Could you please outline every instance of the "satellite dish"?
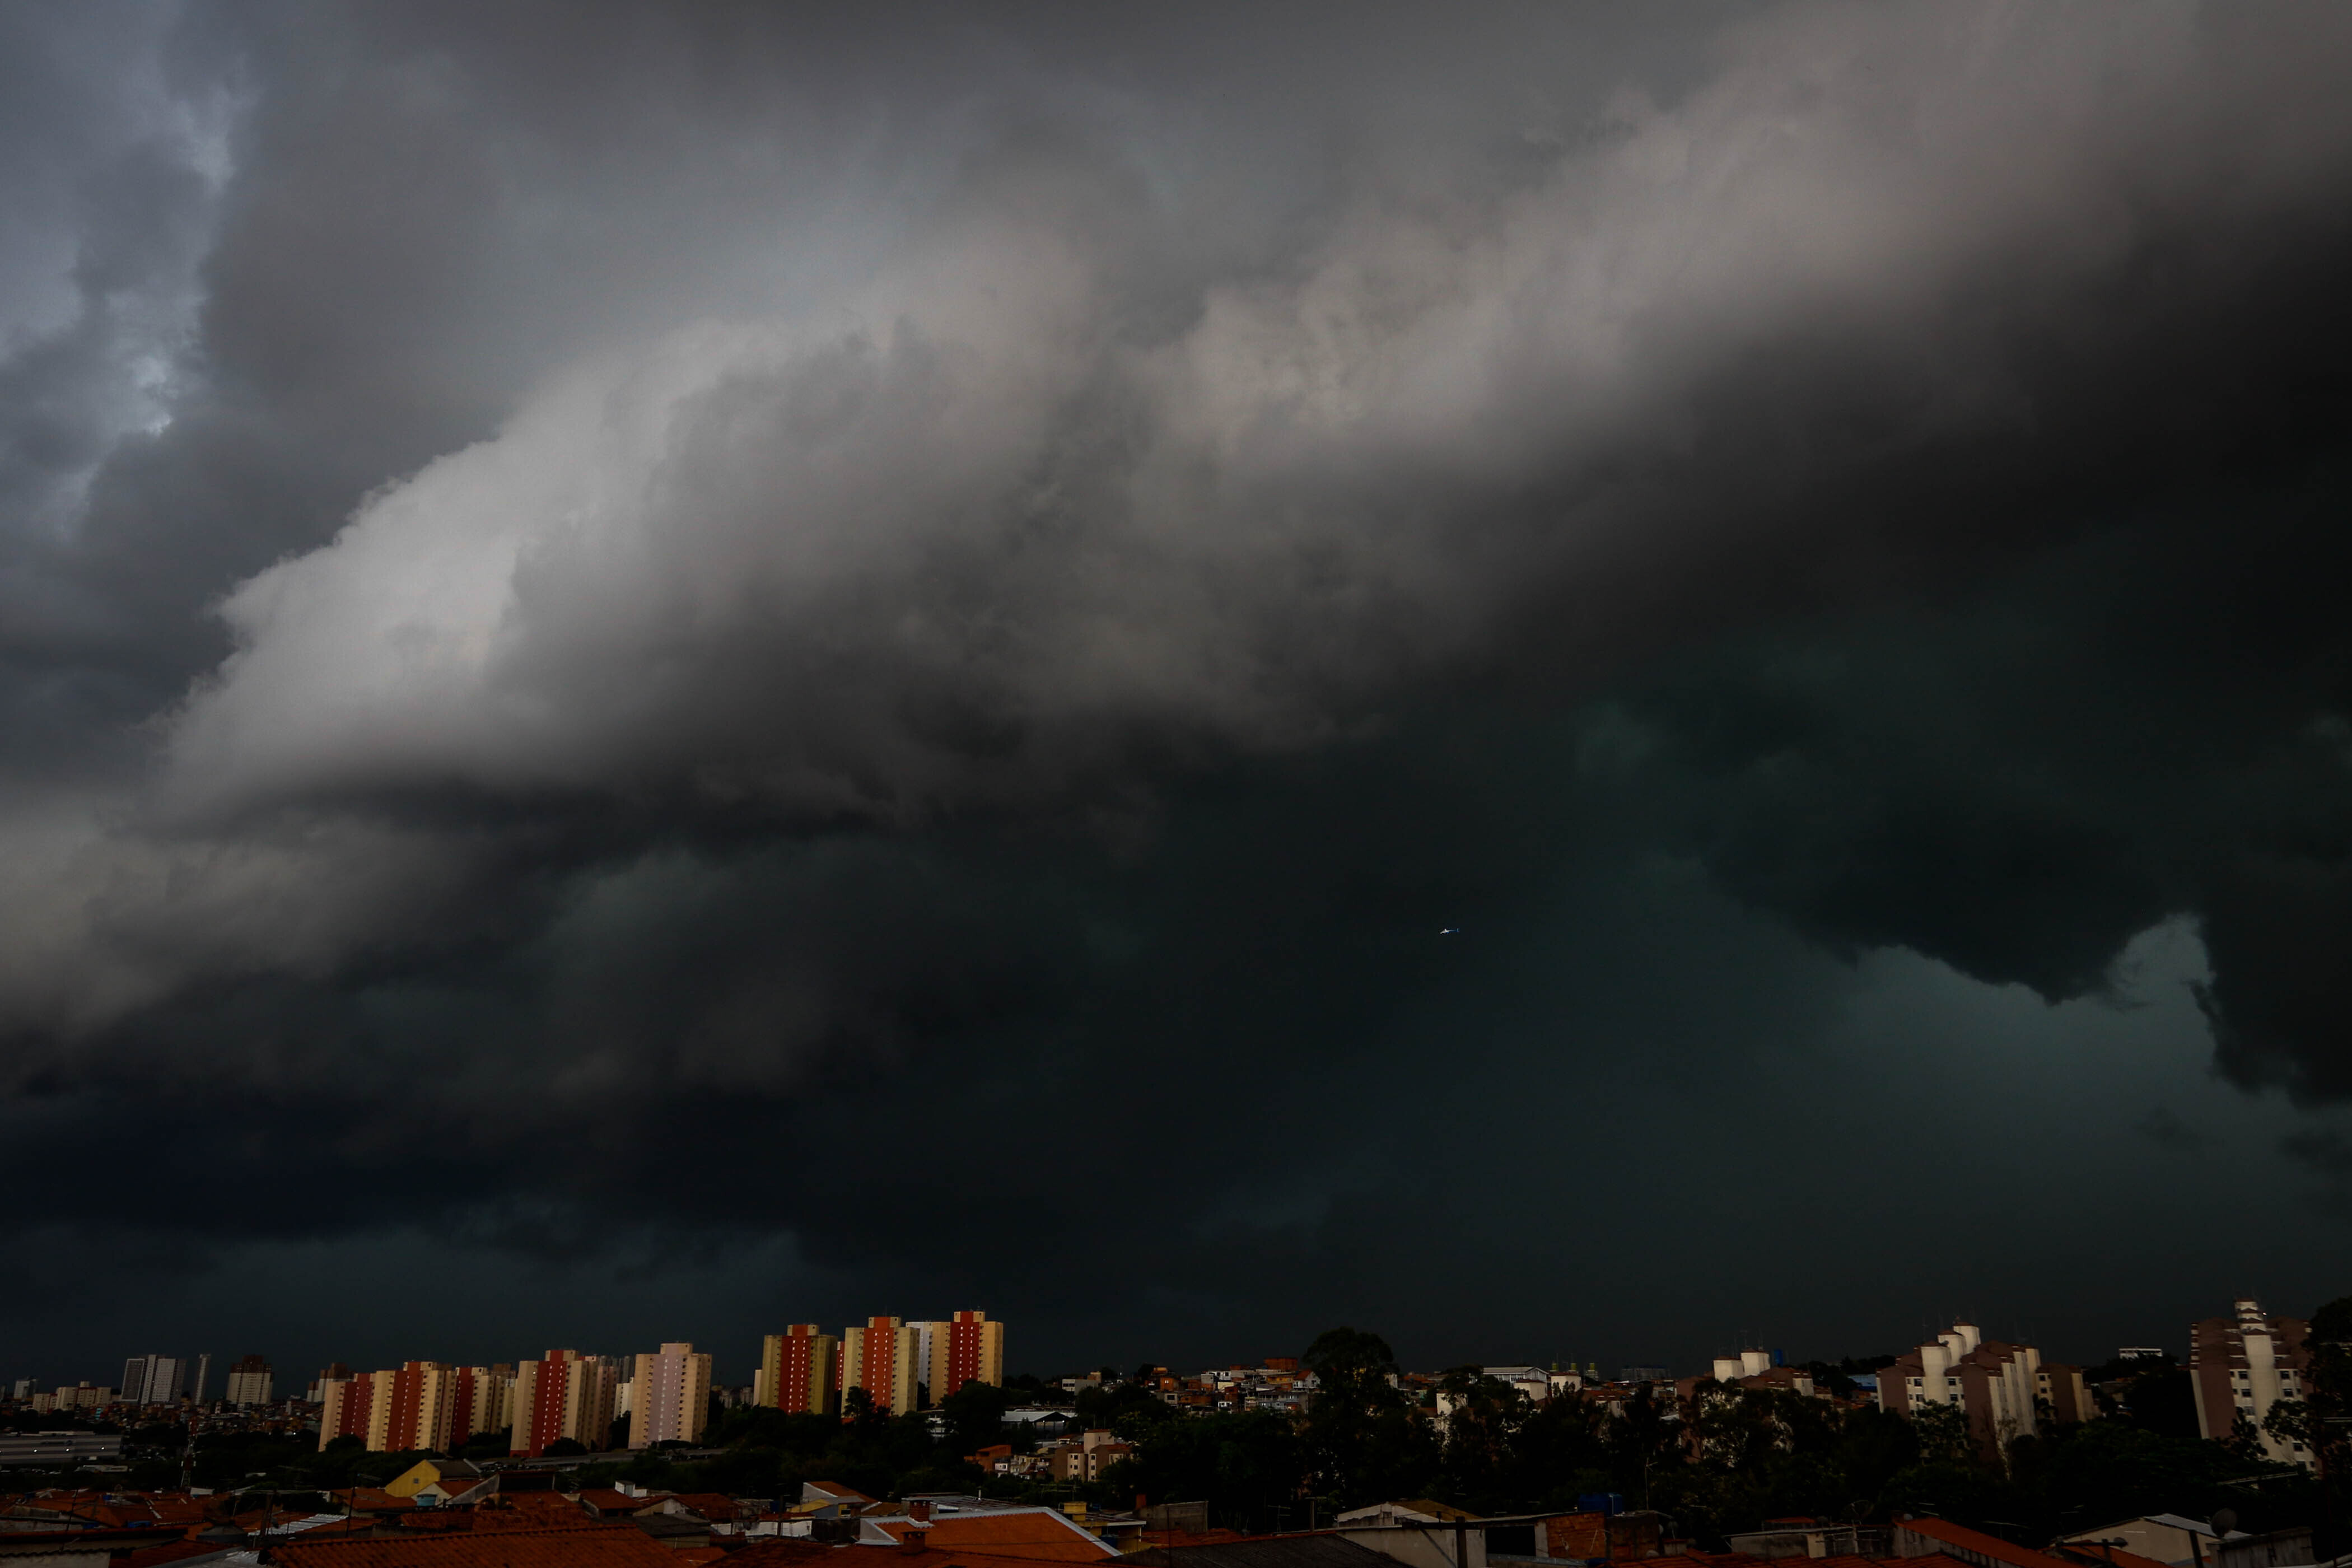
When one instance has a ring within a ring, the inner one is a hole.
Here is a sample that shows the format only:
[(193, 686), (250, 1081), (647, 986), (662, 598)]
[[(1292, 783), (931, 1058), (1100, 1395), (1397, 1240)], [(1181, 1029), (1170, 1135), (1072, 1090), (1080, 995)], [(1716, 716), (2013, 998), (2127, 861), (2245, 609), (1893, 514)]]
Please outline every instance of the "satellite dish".
[(2234, 1510), (2226, 1507), (2217, 1510), (2210, 1518), (2210, 1523), (2217, 1534), (2225, 1534), (2237, 1527), (2238, 1517)]

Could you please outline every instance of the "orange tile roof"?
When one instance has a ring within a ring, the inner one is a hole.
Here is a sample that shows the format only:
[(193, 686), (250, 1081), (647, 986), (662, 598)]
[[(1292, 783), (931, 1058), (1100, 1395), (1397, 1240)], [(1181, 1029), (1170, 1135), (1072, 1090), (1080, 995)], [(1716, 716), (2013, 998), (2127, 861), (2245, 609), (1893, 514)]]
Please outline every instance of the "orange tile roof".
[(1035, 1511), (988, 1513), (934, 1520), (928, 1530), (908, 1519), (876, 1521), (877, 1526), (902, 1542), (919, 1542), (933, 1552), (980, 1553), (1033, 1561), (1087, 1561), (1116, 1554), (1115, 1549), (1075, 1526), (1056, 1513)]
[(728, 1568), (785, 1568), (832, 1553), (836, 1548), (800, 1537), (774, 1537), (761, 1539), (729, 1554)]
[[(998, 1551), (978, 1552), (961, 1548), (936, 1550), (917, 1541), (888, 1550), (869, 1544), (854, 1544), (838, 1550), (868, 1554), (845, 1558), (845, 1568), (858, 1568), (871, 1562), (878, 1568), (1032, 1568), (1040, 1562), (1061, 1562), (1066, 1559), (1024, 1555), (1018, 1545)], [(735, 1559), (730, 1559), (728, 1568), (735, 1568)], [(1118, 1555), (1108, 1550), (1103, 1555)]]
[(1917, 1518), (1898, 1521), (1894, 1527), (1900, 1554), (1899, 1534), (1906, 1531), (1937, 1543), (1940, 1553), (1980, 1565), (2003, 1564), (2010, 1568), (2052, 1568), (2055, 1560), (2049, 1554), (2016, 1545), (1991, 1535), (1938, 1519)]
[(631, 1512), (656, 1502), (659, 1498), (633, 1496), (610, 1488), (582, 1489), (578, 1495), (578, 1501), (601, 1512)]
[(475, 1509), (476, 1529), (506, 1527), (530, 1528), (592, 1518), (587, 1510), (570, 1498), (553, 1491), (522, 1491), (499, 1494), (494, 1501)]
[(158, 1568), (187, 1557), (212, 1554), (224, 1550), (217, 1542), (181, 1540), (136, 1550), (112, 1559), (111, 1568)]
[(424, 1510), (381, 1522), (394, 1522), (405, 1529), (434, 1533), (564, 1530), (588, 1527), (604, 1521), (582, 1509), (533, 1508), (527, 1509), (457, 1507)]
[[(726, 1494), (712, 1493), (677, 1493), (673, 1495), (677, 1502), (710, 1520), (734, 1521), (737, 1510), (735, 1499)], [(656, 1500), (647, 1499), (648, 1503)]]
[(687, 1568), (703, 1568), (729, 1555), (724, 1548), (716, 1546), (672, 1549), (669, 1554), (673, 1562), (683, 1565)]
[(563, 1529), (417, 1533), (341, 1542), (292, 1542), (277, 1547), (272, 1555), (280, 1568), (676, 1568), (677, 1556), (628, 1521), (592, 1521)]

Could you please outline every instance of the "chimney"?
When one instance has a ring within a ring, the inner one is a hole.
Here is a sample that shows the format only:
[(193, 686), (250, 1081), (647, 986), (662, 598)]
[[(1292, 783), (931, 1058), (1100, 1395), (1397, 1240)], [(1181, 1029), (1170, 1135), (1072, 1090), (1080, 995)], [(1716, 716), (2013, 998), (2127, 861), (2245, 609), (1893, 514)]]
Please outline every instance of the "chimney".
[(930, 1520), (932, 1505), (927, 1499), (911, 1501), (908, 1505), (908, 1517), (915, 1521), (927, 1522)]

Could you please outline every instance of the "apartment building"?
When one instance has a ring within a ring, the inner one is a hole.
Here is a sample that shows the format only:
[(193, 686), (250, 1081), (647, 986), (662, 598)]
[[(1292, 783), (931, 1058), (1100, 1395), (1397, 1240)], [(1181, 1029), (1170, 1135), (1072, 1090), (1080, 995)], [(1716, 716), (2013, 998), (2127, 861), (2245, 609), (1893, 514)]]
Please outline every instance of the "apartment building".
[(37, 1414), (79, 1409), (96, 1410), (115, 1401), (115, 1391), (83, 1381), (74, 1385), (59, 1384), (52, 1394), (27, 1394)]
[(2276, 1460), (2315, 1468), (2316, 1458), (2305, 1444), (2275, 1437), (2260, 1428), (2276, 1400), (2305, 1398), (2308, 1375), (2307, 1324), (2305, 1321), (2264, 1314), (2256, 1300), (2238, 1299), (2230, 1316), (2200, 1321), (2193, 1325), (2189, 1365), (2200, 1436), (2227, 1441), (2242, 1415), (2253, 1426), (2265, 1454)]
[(461, 1447), (478, 1433), (500, 1431), (509, 1423), (509, 1382), (504, 1368), (454, 1366), (432, 1361), (410, 1361), (396, 1368), (321, 1380), (320, 1447), (345, 1436), (359, 1436), (371, 1452), (403, 1452), (427, 1448), (446, 1453)]
[(754, 1403), (790, 1412), (825, 1415), (837, 1410), (836, 1387), (839, 1340), (820, 1331), (816, 1324), (793, 1324), (782, 1334), (763, 1337), (760, 1369), (754, 1379)]
[[(2087, 1418), (2091, 1405), (2078, 1368), (2063, 1363), (2043, 1364), (2037, 1348), (1983, 1339), (1977, 1325), (1962, 1322), (1902, 1357), (1878, 1373), (1878, 1401), (1881, 1407), (1908, 1416), (1927, 1405), (1956, 1405), (1963, 1410), (1977, 1447), (1990, 1458), (1998, 1458), (2010, 1440), (2036, 1432), (2044, 1421), (2077, 1421)], [(2052, 1395), (2063, 1387), (2063, 1401)]]
[(617, 1368), (610, 1360), (567, 1350), (550, 1350), (542, 1359), (519, 1363), (513, 1384), (510, 1453), (526, 1457), (539, 1457), (554, 1442), (570, 1439), (594, 1452), (608, 1447), (614, 1413)]
[(662, 1441), (698, 1442), (707, 1424), (710, 1401), (712, 1356), (694, 1352), (691, 1342), (665, 1342), (657, 1352), (635, 1355), (631, 1379), (629, 1448), (641, 1449)]
[(135, 1405), (176, 1404), (184, 1394), (190, 1367), (187, 1358), (150, 1354), (130, 1357), (126, 1362), (121, 1389), (121, 1401)]
[(926, 1361), (928, 1387), (933, 1403), (942, 1401), (971, 1381), (999, 1386), (1003, 1383), (1003, 1323), (990, 1321), (982, 1310), (956, 1311), (948, 1321), (935, 1325)]
[(247, 1406), (271, 1404), (274, 1386), (272, 1370), (267, 1361), (257, 1354), (247, 1354), (232, 1366), (226, 1380), (224, 1394), (225, 1401), (232, 1405)]
[(851, 1388), (864, 1388), (877, 1411), (903, 1415), (917, 1409), (918, 1335), (910, 1326), (896, 1317), (871, 1317), (863, 1324), (847, 1327), (843, 1337), (841, 1386), (845, 1398)]
[(319, 1447), (322, 1451), (337, 1439), (346, 1436), (367, 1437), (372, 1430), (373, 1405), (376, 1392), (374, 1373), (322, 1377), (317, 1388), (320, 1406)]

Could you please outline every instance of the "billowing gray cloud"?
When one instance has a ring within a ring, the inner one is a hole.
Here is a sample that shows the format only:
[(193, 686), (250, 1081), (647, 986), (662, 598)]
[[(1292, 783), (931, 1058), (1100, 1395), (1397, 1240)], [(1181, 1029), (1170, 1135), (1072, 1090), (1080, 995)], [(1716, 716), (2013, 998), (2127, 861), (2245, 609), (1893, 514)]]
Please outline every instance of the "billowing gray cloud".
[[(1296, 1096), (1415, 1059), (1417, 1008), (1554, 1008), (1571, 1035), (1707, 964), (1695, 943), (1622, 996), (1463, 983), (1426, 934), (1448, 921), (1591, 924), (1555, 907), (1667, 884), (1792, 1039), (1830, 1026), (1839, 963), (1896, 949), (2054, 1002), (2128, 993), (2115, 966), (2149, 931), (2195, 929), (2211, 969), (2193, 978), (2223, 1073), (2319, 1105), (2352, 1090), (2335, 1019), (2346, 942), (2337, 455), (2343, 413), (2347, 27), (2305, 11), (1775, 7), (1626, 25), (1496, 10), (1434, 40), (1411, 12), (1231, 18), (1216, 47), (1161, 18), (945, 11), (891, 32), (720, 9), (192, 8), (148, 24), (14, 136), (58, 135), (82, 172), (46, 200), (54, 256), (22, 250), (18, 340), (1, 363), (11, 745), (0, 826), (0, 1010), (12, 1092), (59, 1140), (126, 1094), (263, 1107), (320, 1180), (271, 1222), (287, 1237), (385, 1225), (384, 1180), (480, 1237), (575, 1203), (639, 1224), (775, 1228), (730, 1182), (841, 1185), (798, 1231), (824, 1267), (888, 1268), (855, 1231), (907, 1223), (945, 1165), (843, 1176), (873, 1086), (952, 1083), (958, 1104), (1066, 1132), (1093, 1080), (1115, 1105), (1262, 1071)], [(1102, 1183), (1099, 1199), (1199, 1238), (1347, 1228), (1412, 1159), (1397, 1145), (1213, 1129), (1191, 1144), (1201, 1184)], [(1087, 1226), (1046, 1162), (999, 1153), (992, 1191)], [(939, 1268), (985, 1279), (985, 1257), (942, 1243)], [(281, 1153), (224, 1153), (224, 1190)]]

